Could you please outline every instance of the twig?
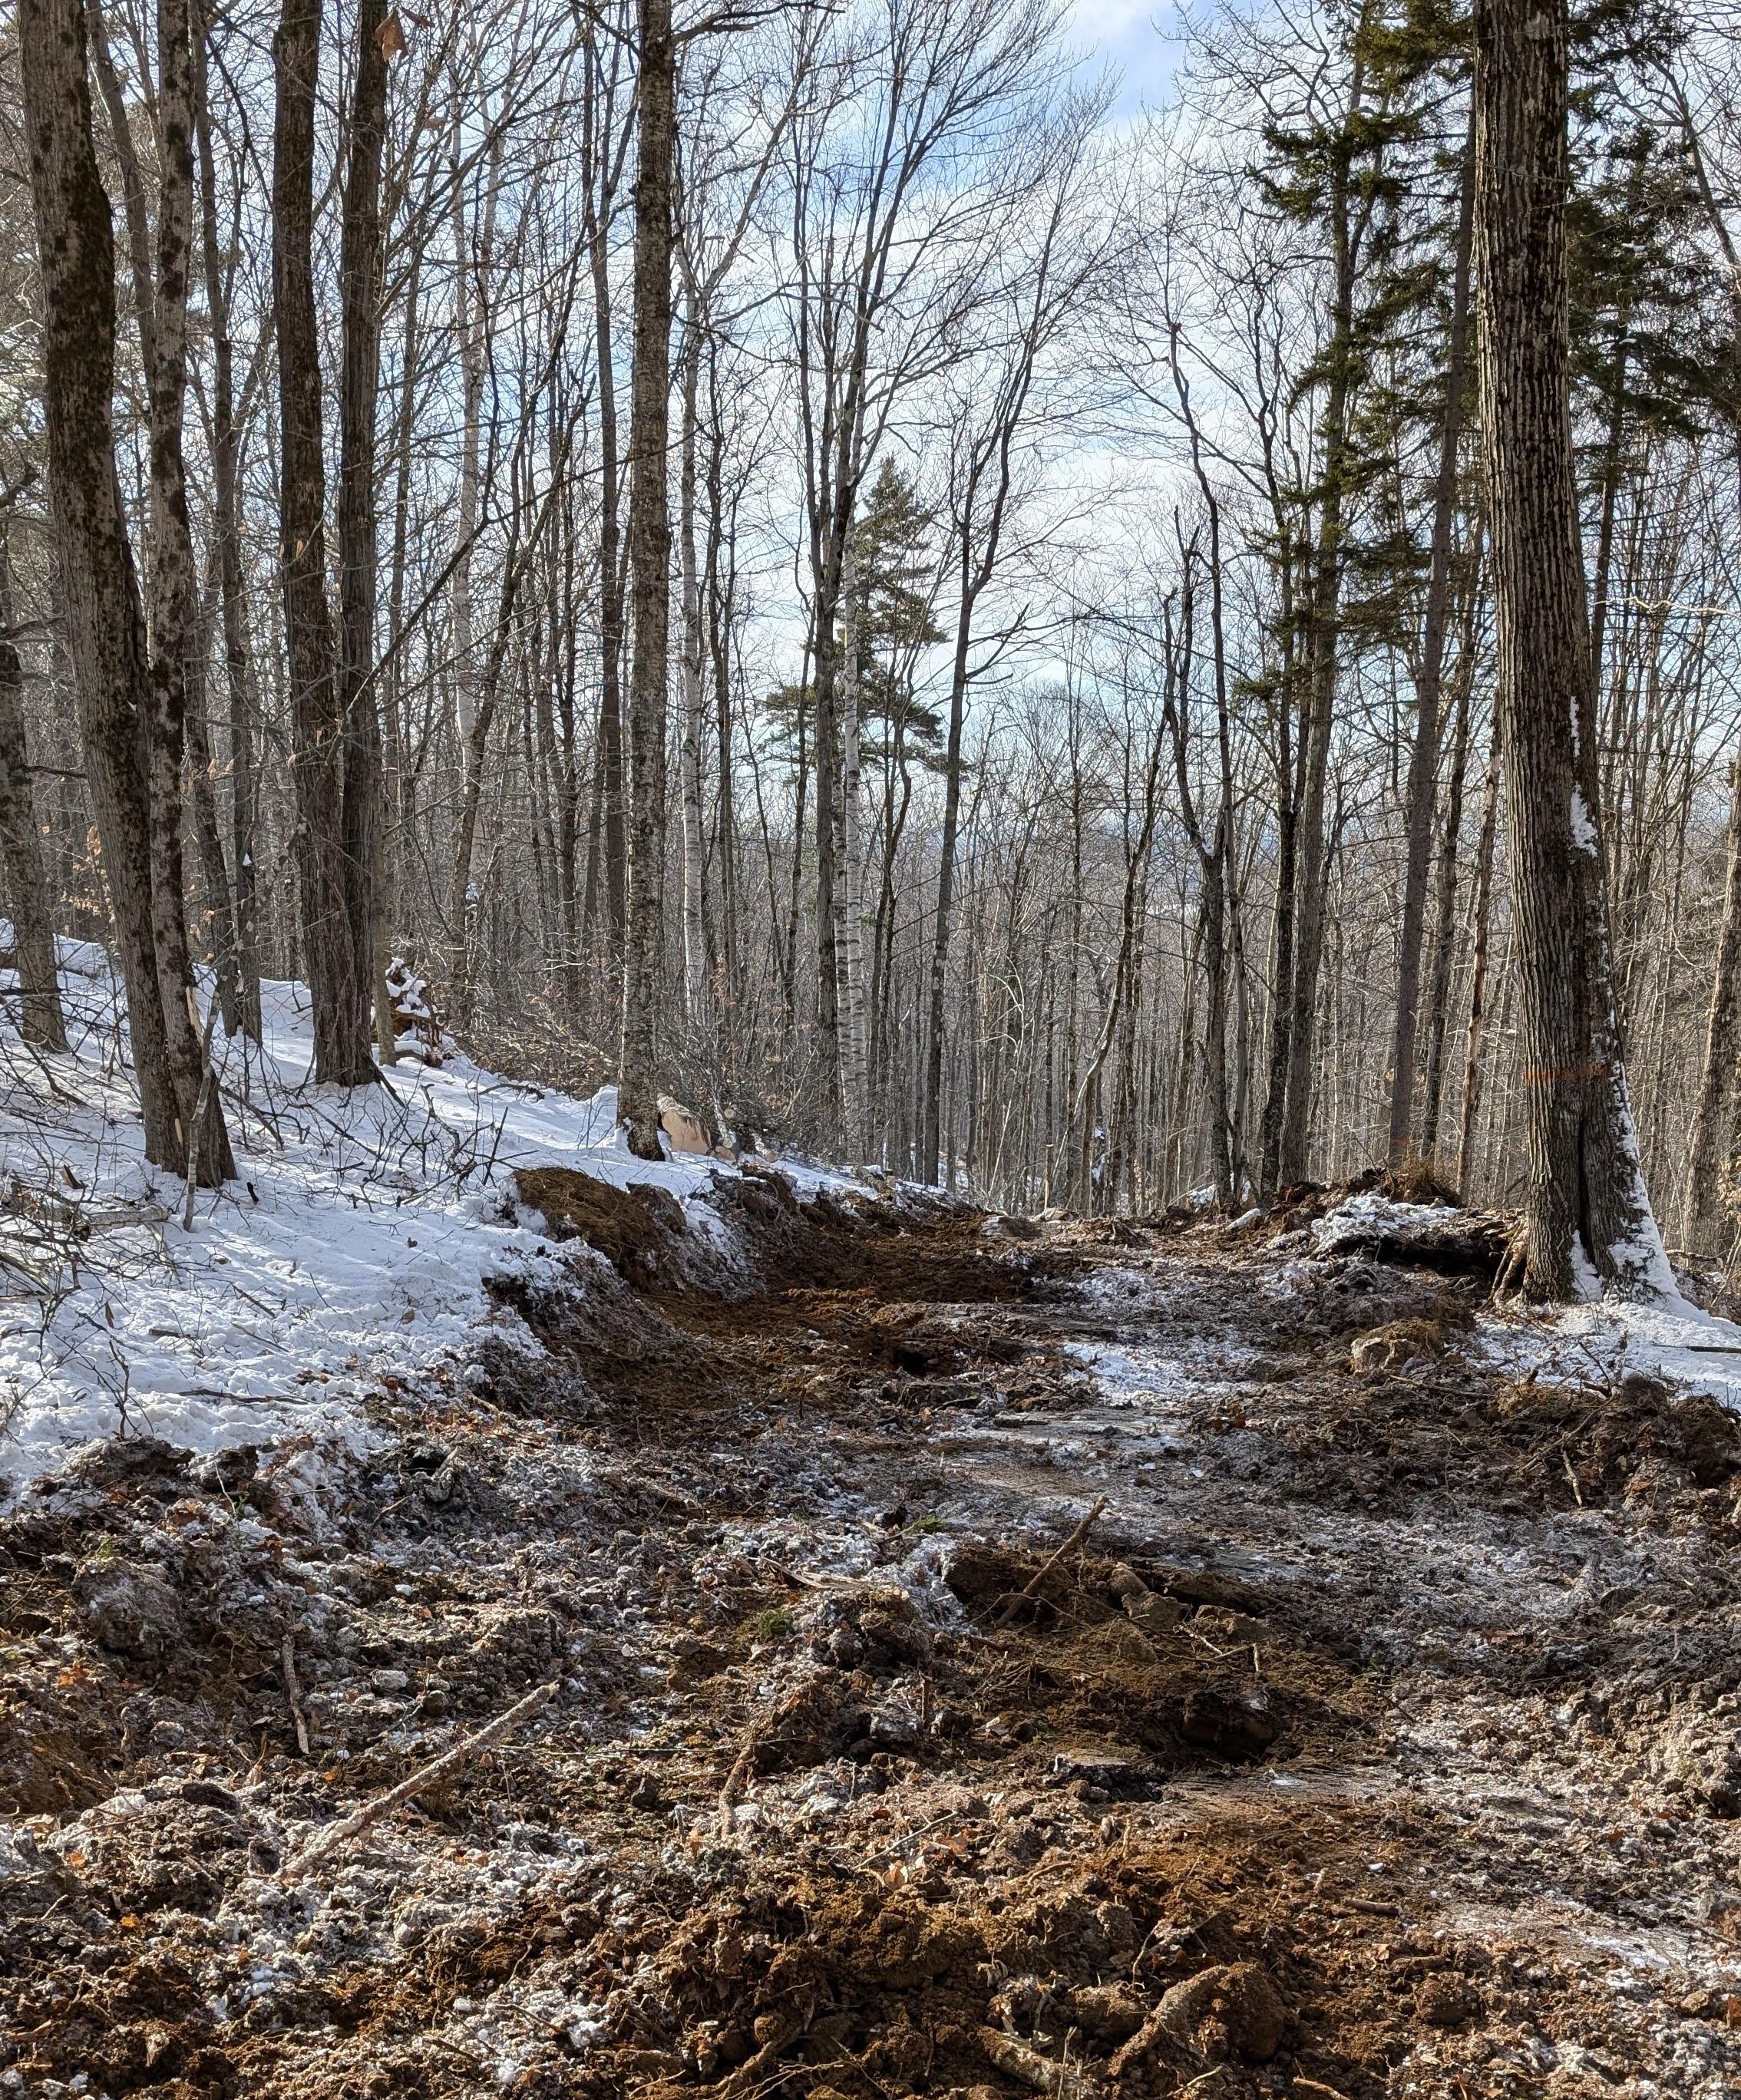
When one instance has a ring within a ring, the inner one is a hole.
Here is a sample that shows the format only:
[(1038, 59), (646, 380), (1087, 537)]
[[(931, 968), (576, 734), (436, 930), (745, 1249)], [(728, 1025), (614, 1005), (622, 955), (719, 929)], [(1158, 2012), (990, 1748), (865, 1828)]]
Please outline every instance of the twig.
[(536, 1689), (478, 1732), (323, 1832), (284, 1871), (291, 1878), (307, 1873), (351, 1841), (364, 1833), (380, 1816), (407, 1801), (454, 1770), (477, 1750), (497, 1740), (550, 1701), (559, 1688), (554, 1681)]
[(743, 1792), (761, 1737), (759, 1724), (752, 1721), (718, 1796), (718, 1806), (722, 1837), (729, 1838), (734, 1830), (734, 1809)]
[(286, 1699), (295, 1729), (300, 1754), (306, 1758), (311, 1755), (310, 1737), (306, 1719), (300, 1701), (300, 1688), (294, 1665), (294, 1635), (287, 1630), (282, 1639), (281, 1657)]
[(1019, 1606), (1028, 1599), (1061, 1560), (1083, 1541), (1107, 1507), (1107, 1498), (1100, 1498), (1059, 1546), (1038, 1569), (1021, 1591), (1008, 1600), (994, 1624), (1000, 1626), (1008, 1622)]

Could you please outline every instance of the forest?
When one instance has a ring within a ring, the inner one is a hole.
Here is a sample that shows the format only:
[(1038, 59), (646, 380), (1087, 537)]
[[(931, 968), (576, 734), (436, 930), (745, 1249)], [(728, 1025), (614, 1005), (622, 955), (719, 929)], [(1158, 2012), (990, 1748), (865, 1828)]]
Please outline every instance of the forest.
[[(391, 977), (422, 982), (444, 1028), (485, 1064), (587, 1092), (617, 1076), (630, 1140), (656, 1150), (657, 1098), (680, 1098), (721, 1138), (776, 1142), (1020, 1207), (1147, 1214), (1199, 1199), (1229, 1208), (1379, 1164), (1531, 1215), (1531, 1287), (1569, 1287), (1564, 1213), (1610, 1281), (1634, 1213), (1683, 1256), (1724, 1259), (1734, 1242), (1741, 868), (1735, 587), (1741, 441), (1741, 98), (1724, 11), (1648, 0), (1546, 7), (1555, 77), (1527, 81), (1455, 0), (1236, 0), (1181, 11), (1137, 98), (1096, 51), (1097, 11), (1037, 0), (481, 4), (435, 22), (383, 2), (20, 0), (0, 64), (6, 136), (0, 816), (23, 1043), (64, 1042), (54, 939), (107, 942), (122, 969), (149, 1157), (219, 1185), (232, 1171), (222, 1066), (259, 1032), (262, 979), (309, 984), (320, 1081), (366, 1088), (401, 1050)], [(1531, 722), (1569, 676), (1572, 723)]]
[(1741, 11), (1692, 0), (477, 0), (438, 15), (387, 0), (14, 0), (0, 31), (0, 2100), (1734, 2100), (1741, 2056)]

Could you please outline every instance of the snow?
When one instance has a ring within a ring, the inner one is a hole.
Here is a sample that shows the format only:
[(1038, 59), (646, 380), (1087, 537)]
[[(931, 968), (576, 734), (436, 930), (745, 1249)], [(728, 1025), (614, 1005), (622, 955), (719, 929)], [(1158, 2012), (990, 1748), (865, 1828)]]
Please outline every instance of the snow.
[[(351, 1092), (313, 1085), (308, 994), (294, 982), (263, 986), (263, 1045), (214, 1041), (239, 1178), (220, 1191), (201, 1191), (191, 1233), (181, 1229), (182, 1185), (145, 1163), (115, 969), (101, 946), (63, 941), (60, 957), (72, 1052), (48, 1058), (23, 1047), (9, 1018), (0, 1019), (0, 1183), (32, 1205), (74, 1199), (88, 1214), (144, 1203), (148, 1220), (50, 1249), (31, 1218), (0, 1214), (0, 1473), (14, 1485), (61, 1465), (79, 1446), (124, 1428), (204, 1453), (293, 1437), (360, 1448), (369, 1440), (366, 1401), (390, 1378), (413, 1390), (446, 1383), (485, 1323), (528, 1348), (537, 1346), (515, 1316), (493, 1309), (484, 1280), (549, 1255), (541, 1218), (514, 1206), (511, 1171), (534, 1162), (571, 1164), (618, 1187), (648, 1183), (669, 1191), (703, 1230), (726, 1229), (706, 1198), (715, 1178), (736, 1171), (712, 1158), (634, 1158), (616, 1128), (614, 1088), (585, 1100), (502, 1078), (452, 1052), (438, 1065), (397, 1061), (382, 1086)], [(801, 1199), (845, 1179), (805, 1165), (788, 1169)], [(28, 1262), (52, 1283), (46, 1299), (5, 1258)]]
[(1577, 1304), (1531, 1329), (1497, 1318), (1483, 1321), (1483, 1339), (1491, 1350), (1523, 1367), (1587, 1378), (1595, 1370), (1609, 1380), (1635, 1370), (1660, 1379), (1677, 1390), (1705, 1395), (1741, 1413), (1741, 1325), (1705, 1313), (1677, 1295), (1661, 1304), (1612, 1298)]
[(1571, 828), (1574, 845), (1578, 849), (1593, 855), (1597, 849), (1596, 830), (1580, 789), (1575, 786), (1571, 792), (1570, 811)]
[(1378, 1229), (1432, 1229), (1442, 1225), (1453, 1214), (1447, 1206), (1419, 1204), (1385, 1197), (1374, 1190), (1350, 1195), (1321, 1218), (1314, 1221), (1310, 1227), (1315, 1251), (1321, 1255), (1334, 1252), (1350, 1243), (1363, 1242)]

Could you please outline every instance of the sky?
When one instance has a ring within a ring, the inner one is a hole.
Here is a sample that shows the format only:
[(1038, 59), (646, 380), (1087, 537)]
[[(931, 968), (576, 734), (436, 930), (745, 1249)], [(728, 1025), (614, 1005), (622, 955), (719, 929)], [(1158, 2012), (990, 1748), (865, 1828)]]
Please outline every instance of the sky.
[(1087, 51), (1104, 60), (1121, 78), (1112, 114), (1115, 119), (1131, 117), (1163, 99), (1183, 44), (1173, 33), (1178, 10), (1175, 0), (1072, 0), (1076, 38)]

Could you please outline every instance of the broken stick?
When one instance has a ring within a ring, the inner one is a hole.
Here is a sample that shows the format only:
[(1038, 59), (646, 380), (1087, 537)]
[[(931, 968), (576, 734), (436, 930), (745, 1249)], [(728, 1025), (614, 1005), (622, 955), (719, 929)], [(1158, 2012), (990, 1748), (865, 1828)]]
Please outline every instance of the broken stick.
[(1069, 2088), (1083, 2095), (1094, 2089), (1080, 2067), (1055, 2062), (1010, 2035), (988, 2027), (982, 2027), (976, 2036), (982, 2050), (994, 2066), (1011, 2078), (1039, 2093), (1062, 2096)]
[(294, 1726), (300, 1754), (306, 1758), (312, 1754), (309, 1732), (301, 1701), (300, 1688), (294, 1665), (293, 1635), (287, 1630), (282, 1639), (281, 1657), (283, 1678), (287, 1702)]
[(1000, 1627), (1007, 1622), (1020, 1605), (1033, 1595), (1050, 1572), (1065, 1555), (1084, 1540), (1107, 1505), (1106, 1497), (1099, 1498), (1068, 1536), (1030, 1579), (1023, 1590), (1008, 1600), (994, 1623)]
[(745, 1736), (736, 1758), (721, 1789), (718, 1804), (722, 1838), (730, 1839), (735, 1829), (735, 1809), (751, 1773), (762, 1737), (760, 1723), (753, 1721)]
[(550, 1701), (559, 1687), (553, 1682), (536, 1689), (475, 1733), (324, 1831), (283, 1870), (288, 1878), (307, 1874), (369, 1828), (375, 1820), (455, 1770), (472, 1754), (498, 1740)]

